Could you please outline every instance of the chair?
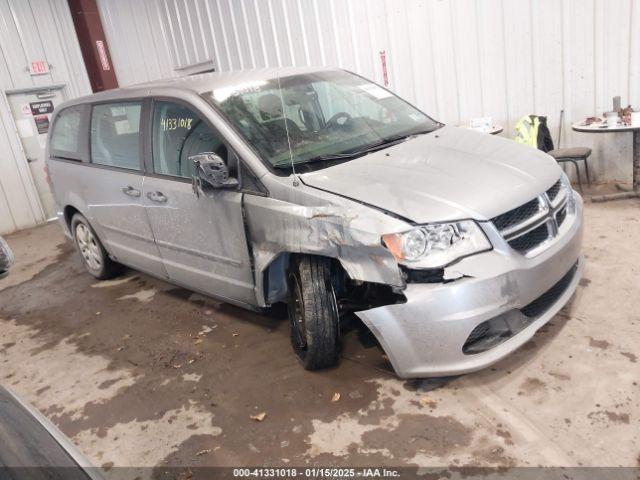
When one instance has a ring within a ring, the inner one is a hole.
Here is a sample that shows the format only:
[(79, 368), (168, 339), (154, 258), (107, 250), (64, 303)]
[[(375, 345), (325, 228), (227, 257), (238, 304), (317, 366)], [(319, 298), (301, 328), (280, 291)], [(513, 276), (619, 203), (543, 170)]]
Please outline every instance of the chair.
[[(569, 148), (561, 148), (553, 149), (547, 152), (550, 155), (560, 164), (570, 162), (575, 166), (580, 192), (582, 192), (582, 184), (578, 162), (583, 160), (588, 185), (590, 185), (590, 179), (587, 158), (591, 155), (592, 151), (590, 148), (584, 147), (573, 147)], [(564, 112), (562, 109), (560, 113), (560, 118), (558, 138), (558, 148), (560, 145)]]

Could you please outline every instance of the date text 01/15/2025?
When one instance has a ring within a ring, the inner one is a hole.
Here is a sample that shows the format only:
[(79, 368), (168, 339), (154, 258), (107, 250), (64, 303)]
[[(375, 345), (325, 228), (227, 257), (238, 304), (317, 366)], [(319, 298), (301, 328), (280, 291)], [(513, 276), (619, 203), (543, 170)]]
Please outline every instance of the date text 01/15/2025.
[(354, 468), (318, 467), (304, 468), (286, 467), (284, 468), (241, 468), (233, 469), (233, 476), (236, 478), (281, 478), (285, 479), (296, 478), (319, 479), (334, 478), (338, 479), (355, 478), (367, 479), (374, 478), (400, 478), (400, 471), (396, 469), (378, 468)]

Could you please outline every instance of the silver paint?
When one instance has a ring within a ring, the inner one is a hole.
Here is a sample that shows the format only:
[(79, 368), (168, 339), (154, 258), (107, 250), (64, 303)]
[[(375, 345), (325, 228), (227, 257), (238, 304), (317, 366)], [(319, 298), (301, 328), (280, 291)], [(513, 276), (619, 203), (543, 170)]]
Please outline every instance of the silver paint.
[[(404, 291), (408, 303), (381, 307), (357, 313), (379, 340), (399, 376), (404, 378), (454, 375), (475, 371), (493, 364), (526, 342), (565, 305), (577, 287), (585, 263), (580, 253), (582, 245), (582, 201), (576, 192), (577, 211), (565, 220), (558, 235), (543, 253), (534, 258), (527, 258), (512, 250), (501, 237), (493, 225), (487, 222), (482, 225), (494, 246), (494, 250), (466, 258), (446, 270), (466, 276), (448, 284), (412, 284)], [(479, 324), (487, 320), (502, 316), (520, 320), (523, 316), (519, 309), (536, 299), (564, 276), (578, 260), (578, 268), (567, 289), (553, 305), (527, 327), (503, 343), (485, 352), (472, 355), (462, 354), (462, 347), (472, 330)]]
[[(582, 217), (580, 199), (577, 213), (568, 217), (559, 234), (543, 253), (530, 258), (513, 251), (488, 220), (540, 195), (557, 181), (561, 171), (553, 159), (544, 153), (503, 139), (449, 126), (352, 161), (299, 176), (280, 177), (271, 173), (252, 149), (201, 95), (220, 88), (318, 70), (307, 68), (207, 74), (146, 84), (102, 93), (69, 102), (64, 106), (89, 102), (149, 97), (172, 97), (188, 103), (211, 122), (269, 192), (266, 196), (225, 189), (197, 198), (189, 183), (52, 160), (48, 164), (63, 227), (68, 232), (62, 209), (70, 205), (85, 215), (109, 252), (118, 261), (184, 286), (251, 309), (262, 308), (286, 296), (283, 276), (290, 253), (321, 255), (337, 259), (352, 280), (386, 284), (403, 291), (408, 303), (381, 307), (357, 313), (380, 340), (399, 376), (449, 375), (483, 368), (521, 345), (567, 301), (579, 277), (579, 271), (571, 286), (549, 311), (511, 339), (487, 352), (470, 356), (462, 355), (461, 345), (476, 324), (499, 315), (509, 315), (541, 294), (563, 276), (580, 256)], [(446, 284), (406, 284), (395, 259), (381, 242), (381, 235), (409, 230), (414, 223), (471, 219), (479, 221), (494, 250), (466, 258), (445, 269)], [(165, 203), (152, 202), (146, 194), (160, 190), (168, 198)], [(139, 198), (122, 194), (127, 185), (141, 191)]]

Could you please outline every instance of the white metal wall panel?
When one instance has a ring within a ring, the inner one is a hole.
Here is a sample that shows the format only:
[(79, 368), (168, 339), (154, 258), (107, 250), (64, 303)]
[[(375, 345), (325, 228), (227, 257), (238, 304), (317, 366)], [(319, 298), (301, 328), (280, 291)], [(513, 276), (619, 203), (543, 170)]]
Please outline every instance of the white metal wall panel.
[[(64, 94), (69, 98), (90, 93), (90, 87), (68, 6), (66, 0), (0, 0), (0, 234), (31, 226), (45, 220), (42, 208), (9, 107), (6, 94), (7, 90), (11, 90), (56, 84), (65, 84)], [(50, 72), (44, 75), (31, 76), (28, 69), (30, 61), (43, 60), (51, 65)]]
[[(304, 65), (334, 65), (349, 69), (383, 83), (380, 52), (386, 51), (390, 88), (445, 123), (461, 124), (476, 116), (490, 116), (505, 127), (504, 135), (512, 138), (516, 121), (526, 113), (546, 114), (556, 143), (561, 108), (565, 110), (562, 145), (585, 145), (594, 148), (592, 168), (597, 180), (630, 179), (631, 134), (584, 135), (570, 131), (570, 121), (610, 109), (612, 96), (621, 94), (623, 102), (640, 107), (640, 1), (632, 0), (324, 0), (98, 0), (104, 17), (128, 5), (134, 9), (128, 20), (136, 25), (145, 24), (156, 36), (155, 44), (149, 41), (131, 42), (132, 33), (111, 22), (105, 27), (121, 84), (181, 74), (177, 69), (211, 59), (219, 70), (236, 70), (269, 66)], [(133, 45), (139, 45), (146, 60), (157, 63), (156, 68), (137, 69), (136, 79), (129, 71)], [(145, 17), (141, 4), (158, 14)], [(163, 42), (166, 51), (148, 52), (150, 48), (160, 49)]]

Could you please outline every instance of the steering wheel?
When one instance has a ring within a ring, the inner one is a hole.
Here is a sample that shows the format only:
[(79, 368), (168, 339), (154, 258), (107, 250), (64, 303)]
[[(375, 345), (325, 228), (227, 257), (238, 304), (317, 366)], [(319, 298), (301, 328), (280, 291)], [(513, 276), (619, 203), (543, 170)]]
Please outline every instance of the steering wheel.
[(333, 129), (337, 127), (343, 127), (353, 118), (350, 114), (346, 112), (338, 112), (329, 119), (325, 124), (324, 129)]

